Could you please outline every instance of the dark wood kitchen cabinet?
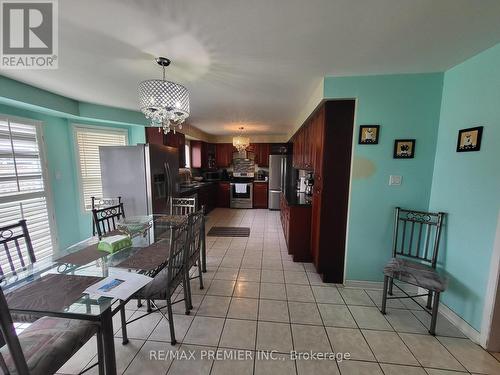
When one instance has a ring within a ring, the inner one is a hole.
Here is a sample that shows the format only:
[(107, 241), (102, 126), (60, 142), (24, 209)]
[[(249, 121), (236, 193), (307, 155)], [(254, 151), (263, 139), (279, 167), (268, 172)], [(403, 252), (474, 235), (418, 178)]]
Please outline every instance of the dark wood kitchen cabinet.
[(222, 182), (222, 181), (217, 184), (217, 207), (228, 208), (230, 207), (230, 183), (228, 182)]
[(216, 157), (216, 164), (218, 168), (228, 168), (231, 164), (232, 162), (233, 152), (236, 151), (231, 143), (217, 143), (216, 146), (215, 159)]
[(152, 144), (157, 144), (164, 145), (164, 134), (162, 130), (160, 128), (147, 126), (148, 127), (145, 127), (146, 138), (146, 142)]
[(168, 146), (177, 148), (178, 149), (179, 161), (179, 168), (184, 168), (185, 166), (185, 135), (181, 133), (177, 132), (174, 135), (173, 131), (171, 131), (166, 135), (165, 139), (165, 143), (164, 144)]
[(213, 143), (202, 142), (202, 168), (212, 170), (217, 169), (216, 160), (216, 145), (217, 144)]
[(176, 135), (171, 131), (165, 135), (162, 130), (155, 127), (146, 127), (145, 130), (147, 143), (158, 144), (174, 147), (178, 149), (179, 163), (179, 168), (185, 167), (185, 135), (176, 131)]
[(216, 208), (217, 199), (218, 191), (218, 183), (210, 183), (212, 184), (205, 185), (199, 188), (198, 193), (198, 202), (200, 208), (204, 207), (205, 214), (207, 214)]
[(284, 194), (281, 194), (280, 201), (280, 218), (289, 254), (292, 255), (294, 262), (310, 262), (312, 258), (310, 250), (311, 224), (311, 206), (301, 206), (289, 205)]
[(292, 139), (293, 145), (293, 168), (311, 171), (315, 170), (314, 166), (316, 153), (315, 142), (315, 135), (317, 130), (313, 121), (309, 121), (299, 129)]
[(253, 185), (253, 208), (260, 208), (267, 209), (268, 207), (268, 183), (266, 182), (254, 182)]
[(317, 272), (321, 274), (322, 280), (326, 282), (343, 283), (346, 239), (352, 144), (355, 104), (355, 100), (331, 100), (323, 103), (316, 109), (292, 138), (293, 146), (293, 164), (296, 168), (314, 171), (314, 183), (312, 203), (310, 246), (310, 252)]
[(270, 143), (257, 143), (259, 144), (255, 144), (255, 163), (260, 167), (269, 167)]
[(270, 156), (271, 155), (288, 155), (292, 153), (292, 150), (291, 143), (273, 143), (269, 144), (270, 151), (269, 149)]

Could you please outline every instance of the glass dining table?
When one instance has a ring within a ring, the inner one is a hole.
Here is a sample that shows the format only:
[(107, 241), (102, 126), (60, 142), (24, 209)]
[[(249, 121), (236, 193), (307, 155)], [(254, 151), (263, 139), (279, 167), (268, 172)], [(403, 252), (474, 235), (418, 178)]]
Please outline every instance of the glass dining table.
[(39, 261), (14, 274), (6, 275), (0, 284), (5, 294), (10, 311), (16, 321), (32, 320), (42, 316), (48, 316), (93, 321), (99, 324), (102, 331), (104, 366), (106, 374), (116, 374), (116, 359), (114, 345), (112, 317), (130, 300), (120, 300), (108, 297), (93, 296), (84, 292), (88, 287), (104, 278), (127, 271), (139, 273), (153, 277), (167, 265), (174, 230), (187, 221), (188, 216), (166, 215), (151, 215), (123, 219), (117, 223), (117, 231), (131, 236), (132, 246), (111, 254), (98, 249), (98, 238), (92, 238), (55, 252), (52, 258)]

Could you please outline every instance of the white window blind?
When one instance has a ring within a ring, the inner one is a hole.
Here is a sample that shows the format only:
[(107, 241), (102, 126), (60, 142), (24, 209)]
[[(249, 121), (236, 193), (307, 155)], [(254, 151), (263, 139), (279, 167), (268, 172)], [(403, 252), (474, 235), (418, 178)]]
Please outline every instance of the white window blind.
[[(36, 259), (39, 260), (52, 255), (53, 245), (47, 200), (46, 184), (44, 180), (40, 124), (24, 120), (0, 117), (0, 225), (3, 226), (15, 223), (22, 219), (26, 220), (35, 253)], [(0, 265), (8, 264), (5, 251), (0, 251)], [(17, 255), (12, 253), (16, 267), (21, 266)], [(21, 240), (20, 244), (23, 254), (27, 254), (25, 243)]]
[(99, 146), (107, 146), (128, 145), (128, 136), (127, 131), (119, 129), (101, 129), (94, 127), (89, 127), (75, 126), (75, 133), (78, 157), (80, 189), (82, 195), (84, 210), (91, 210), (91, 197), (102, 197), (102, 193), (101, 172), (99, 154)]

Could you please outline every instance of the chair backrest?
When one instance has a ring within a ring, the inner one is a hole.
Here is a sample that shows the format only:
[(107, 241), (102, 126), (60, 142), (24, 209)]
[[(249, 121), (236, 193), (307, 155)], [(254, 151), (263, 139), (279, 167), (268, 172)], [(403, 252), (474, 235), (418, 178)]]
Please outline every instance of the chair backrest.
[(434, 269), (436, 266), (442, 226), (445, 213), (439, 212), (440, 213), (427, 212), (403, 209), (396, 207), (395, 212), (395, 217), (393, 241), (393, 257), (400, 256), (411, 258), (423, 263), (429, 263)]
[[(0, 331), (1, 335), (0, 340), (6, 343), (18, 374), (21, 375), (29, 375), (29, 369), (18, 338), (16, 333), (11, 315), (2, 288), (0, 288)], [(2, 358), (3, 365), (5, 366), (5, 363)], [(2, 279), (0, 276), (0, 283)], [(4, 373), (5, 369), (3, 369)]]
[(189, 258), (190, 258), (200, 252), (202, 239), (205, 234), (204, 219), (205, 221), (204, 212), (204, 206), (201, 209), (193, 213), (189, 214), (188, 220), (189, 234), (189, 242), (190, 240), (189, 249)]
[(116, 224), (121, 218), (125, 218), (123, 203), (113, 206), (97, 209), (92, 209), (93, 218), (96, 228), (97, 234), (100, 240), (106, 233), (117, 229)]
[[(0, 254), (5, 256), (4, 260), (0, 264), (0, 277), (7, 273), (11, 273), (15, 274), (17, 269), (25, 269), (27, 265), (35, 262), (36, 260), (29, 233), (27, 227), (26, 220), (22, 219), (17, 223), (5, 226), (0, 228)], [(8, 262), (9, 270), (5, 269)]]
[(184, 221), (184, 223), (172, 230), (173, 231), (171, 239), (170, 251), (167, 268), (167, 284), (169, 288), (176, 288), (183, 279), (188, 255), (189, 236), (188, 223)]
[[(91, 199), (91, 210), (104, 208), (119, 205), (121, 202), (121, 196), (114, 198), (96, 197), (92, 196)], [(95, 236), (97, 232), (97, 228), (94, 220), (92, 216), (92, 235)]]
[(170, 211), (172, 215), (187, 215), (195, 212), (197, 208), (197, 200), (194, 196), (189, 198), (171, 198), (171, 209)]

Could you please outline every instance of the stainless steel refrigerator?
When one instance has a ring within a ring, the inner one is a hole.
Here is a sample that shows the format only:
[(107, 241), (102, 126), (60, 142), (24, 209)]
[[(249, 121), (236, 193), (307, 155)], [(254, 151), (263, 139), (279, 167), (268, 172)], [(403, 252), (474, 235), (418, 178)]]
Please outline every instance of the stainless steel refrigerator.
[(269, 193), (268, 208), (271, 210), (280, 210), (280, 194), (285, 191), (286, 187), (291, 188), (291, 173), (292, 175), (291, 157), (286, 155), (269, 155)]
[(105, 146), (99, 147), (103, 196), (108, 197), (120, 196), (124, 205), (124, 211), (127, 216), (146, 215), (164, 213), (169, 213), (171, 198), (177, 196), (179, 189), (179, 166), (177, 149), (161, 145), (151, 144), (140, 144), (135, 146)]

